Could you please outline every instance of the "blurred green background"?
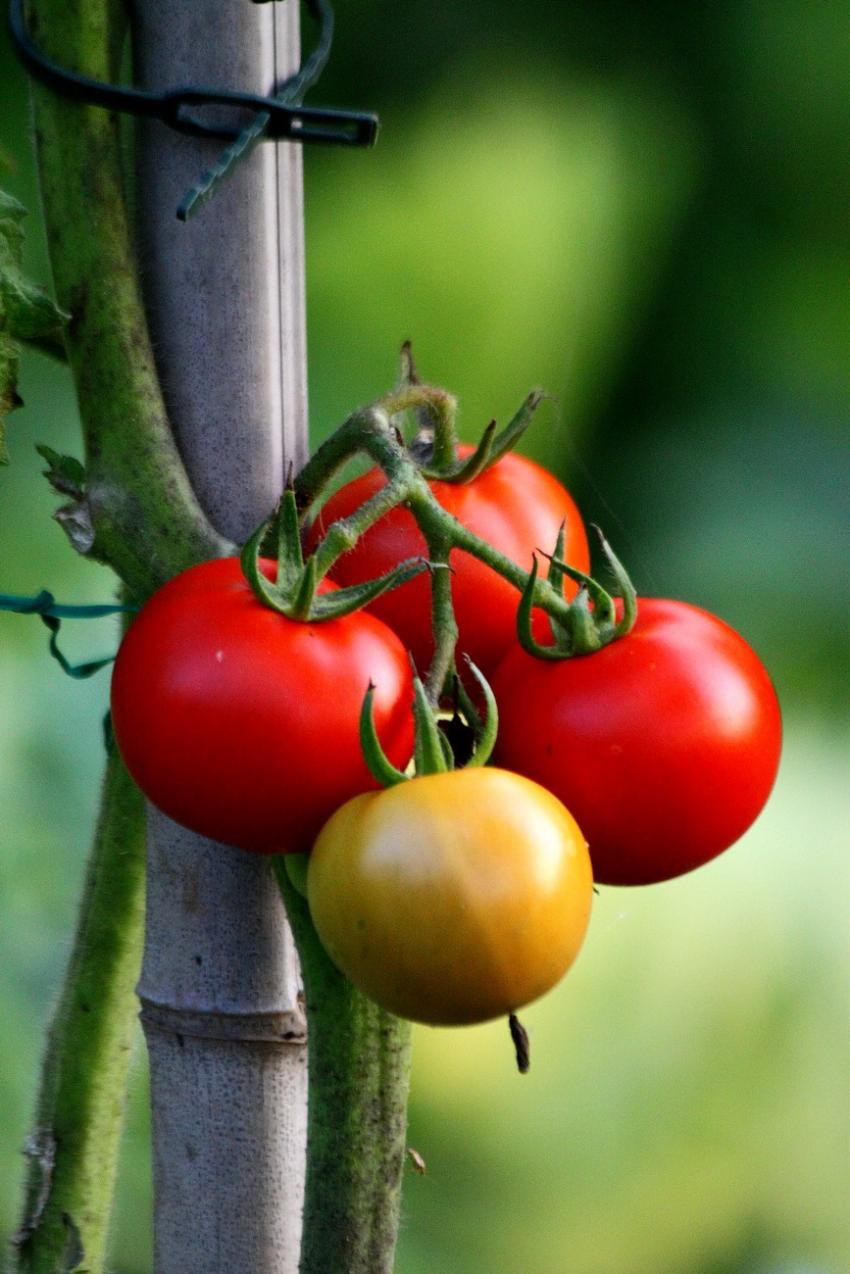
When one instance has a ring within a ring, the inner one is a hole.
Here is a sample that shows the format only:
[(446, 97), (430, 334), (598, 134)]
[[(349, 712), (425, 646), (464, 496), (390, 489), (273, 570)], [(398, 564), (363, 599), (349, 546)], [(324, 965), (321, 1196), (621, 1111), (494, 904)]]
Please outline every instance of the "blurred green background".
[[(838, 0), (725, 0), (709, 5), (587, 0), (562, 4), (366, 0), (339, 7), (337, 49), (316, 101), (379, 109), (384, 129), (376, 152), (307, 155), (311, 420), (314, 439), (394, 381), (399, 342), (410, 336), (423, 374), (458, 393), (465, 436), (510, 413), (534, 383), (557, 395), (522, 445), (566, 479), (588, 515), (600, 521), (643, 592), (686, 598), (719, 612), (756, 646), (776, 679), (788, 732), (779, 782), (764, 816), (733, 850), (691, 877), (645, 890), (602, 889), (583, 956), (564, 984), (523, 1015), (532, 1037), (532, 1073), (517, 1077), (504, 1024), (456, 1032), (417, 1030), (410, 1140), (429, 1168), (407, 1180), (398, 1274), (527, 1270), (532, 1274), (835, 1274), (850, 1268), (846, 1002), (847, 972), (847, 591), (844, 488), (847, 310), (845, 223), (850, 172), (840, 160), (850, 79), (845, 5)], [(34, 1099), (40, 1040), (65, 958), (97, 794), (107, 676), (79, 685), (60, 675), (37, 620), (0, 614), (0, 1234), (15, 1228), (24, 1143)], [(11, 419), (12, 467), (0, 473), (0, 591), (31, 593), (46, 585), (67, 602), (108, 600), (111, 579), (67, 551), (33, 444), (77, 451), (73, 390), (63, 369), (34, 358), (23, 366), (24, 408)], [(150, 1197), (142, 1047), (138, 1051), (111, 1263), (124, 1274), (150, 1269)], [(34, 211), (37, 205), (23, 75), (0, 44), (0, 147), (13, 167), (3, 183)], [(67, 646), (83, 657), (115, 646), (109, 621), (68, 631)], [(29, 272), (48, 278), (37, 212), (29, 221)]]

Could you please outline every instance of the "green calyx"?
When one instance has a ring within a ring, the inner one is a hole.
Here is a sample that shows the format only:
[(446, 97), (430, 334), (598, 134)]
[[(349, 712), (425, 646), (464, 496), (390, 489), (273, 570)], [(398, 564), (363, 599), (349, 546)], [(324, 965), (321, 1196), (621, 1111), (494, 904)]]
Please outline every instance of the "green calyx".
[[(414, 750), (411, 772), (401, 771), (391, 764), (382, 748), (374, 722), (374, 684), (370, 684), (363, 702), (360, 719), (360, 742), (365, 761), (373, 777), (385, 788), (425, 775), (447, 772), (456, 768), (456, 760), (448, 733), (443, 730), (436, 711), (419, 676), (414, 674), (413, 682)], [(498, 710), (493, 692), (480, 670), (467, 658), (468, 667), (481, 688), (486, 710), (483, 723), (473, 709), (463, 712), (463, 720), (475, 736), (472, 750), (464, 768), (484, 765), (489, 759), (495, 743), (498, 726)], [(459, 704), (455, 703), (455, 719), (460, 717)]]
[[(563, 597), (563, 581), (567, 576), (579, 584), (578, 592), (567, 608), (566, 615), (558, 618), (547, 616), (554, 643), (544, 645), (535, 638), (532, 621), (538, 572), (538, 561), (535, 553), (527, 583), (522, 593), (517, 613), (517, 633), (519, 642), (528, 653), (538, 658), (554, 661), (591, 654), (628, 633), (637, 619), (637, 598), (635, 589), (624, 567), (614, 553), (598, 526), (593, 527), (616, 585), (613, 595), (593, 578), (563, 561), (564, 529), (562, 524), (553, 555), (543, 554), (549, 560), (548, 583)], [(621, 599), (622, 610), (618, 619), (614, 597)]]
[[(301, 541), (299, 518), (294, 489), (288, 486), (273, 517), (259, 526), (246, 543), (240, 555), (243, 574), (260, 602), (290, 619), (306, 622), (321, 622), (342, 617), (362, 608), (386, 591), (406, 582), (430, 567), (426, 558), (409, 559), (378, 578), (347, 587), (318, 592), (322, 575), (316, 554), (304, 558)], [(274, 579), (270, 579), (260, 567), (261, 548), (271, 538), (277, 542), (277, 567)]]
[(464, 459), (458, 456), (458, 441), (455, 422), (456, 400), (443, 389), (422, 384), (415, 367), (409, 342), (404, 343), (401, 353), (401, 375), (398, 389), (378, 403), (392, 416), (412, 410), (419, 429), (406, 450), (426, 479), (458, 484), (471, 482), (513, 448), (526, 430), (545, 395), (538, 389), (530, 393), (505, 428), (498, 432), (495, 419), (489, 423), (473, 453)]

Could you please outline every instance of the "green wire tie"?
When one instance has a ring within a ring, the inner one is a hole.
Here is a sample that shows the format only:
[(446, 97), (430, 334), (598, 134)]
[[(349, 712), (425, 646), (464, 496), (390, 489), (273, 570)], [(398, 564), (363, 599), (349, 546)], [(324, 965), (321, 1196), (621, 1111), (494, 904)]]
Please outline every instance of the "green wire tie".
[(58, 637), (62, 619), (94, 619), (121, 613), (134, 613), (138, 610), (137, 606), (112, 604), (78, 606), (58, 604), (48, 590), (42, 590), (37, 596), (28, 597), (0, 594), (0, 610), (12, 613), (38, 615), (50, 632), (49, 652), (67, 675), (78, 680), (90, 677), (115, 660), (115, 655), (74, 665), (69, 662), (58, 646)]

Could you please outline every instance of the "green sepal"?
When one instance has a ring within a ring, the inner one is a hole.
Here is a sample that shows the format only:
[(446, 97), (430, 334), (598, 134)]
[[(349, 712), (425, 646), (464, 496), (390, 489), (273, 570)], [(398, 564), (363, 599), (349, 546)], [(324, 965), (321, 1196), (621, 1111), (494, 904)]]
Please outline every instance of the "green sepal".
[(628, 633), (633, 626), (637, 616), (637, 595), (630, 578), (599, 528), (593, 525), (606, 559), (617, 585), (617, 594), (623, 601), (623, 614), (618, 622), (613, 597), (593, 578), (563, 561), (563, 527), (559, 533), (555, 555), (542, 554), (549, 559), (549, 581), (556, 592), (561, 593), (564, 574), (579, 583), (579, 591), (568, 607), (566, 618), (556, 620), (547, 613), (555, 645), (543, 646), (534, 639), (532, 624), (538, 566), (536, 553), (533, 558), (532, 568), (522, 593), (517, 613), (517, 636), (522, 647), (534, 657), (554, 660), (591, 654)]
[(532, 618), (538, 572), (537, 555), (533, 554), (532, 567), (521, 596), (517, 611), (516, 628), (518, 641), (524, 650), (534, 657), (552, 661), (562, 660), (570, 653), (568, 649), (556, 645), (544, 646), (535, 639), (532, 629)]
[(300, 531), (300, 521), (294, 489), (289, 483), (283, 494), (275, 519), (277, 526), (277, 585), (294, 586), (304, 566), (304, 562)]
[(444, 773), (454, 768), (454, 758), (450, 745), (438, 726), (433, 709), (424, 686), (418, 675), (414, 674), (413, 684), (414, 690), (413, 712), (415, 727), (414, 762), (416, 776)]
[(495, 744), (498, 730), (498, 707), (493, 691), (484, 675), (468, 656), (464, 657), (470, 671), (478, 682), (484, 698), (486, 711), (483, 724), (477, 733), (475, 746), (466, 766), (471, 767), (483, 766), (489, 761)]
[(333, 617), (319, 614), (319, 604), (316, 598), (316, 592), (319, 581), (315, 556), (311, 555), (307, 560), (301, 572), (295, 595), (287, 614), (293, 619), (303, 621), (313, 620), (317, 621)]
[[(561, 521), (553, 554), (549, 560), (548, 579), (553, 588), (560, 596), (564, 595), (563, 584), (565, 573), (561, 566), (561, 562), (564, 556), (565, 534), (565, 521)], [(548, 622), (556, 645), (565, 643), (569, 641), (569, 632), (565, 624), (553, 615), (547, 614)]]
[[(300, 544), (294, 493), (288, 490), (272, 518), (259, 526), (247, 540), (240, 554), (241, 569), (258, 601), (288, 618), (302, 620), (313, 619), (314, 598), (318, 582), (315, 559), (311, 557), (304, 563)], [(268, 579), (260, 568), (260, 554), (271, 527), (276, 529), (278, 552), (277, 579), (273, 582)]]
[(442, 752), (446, 770), (450, 771), (454, 769), (456, 764), (455, 754), (450, 741), (444, 731), (438, 728), (438, 737)]
[(35, 450), (47, 463), (49, 467), (43, 473), (54, 490), (64, 496), (68, 496), (76, 500), (83, 499), (85, 492), (86, 472), (82, 463), (74, 457), (60, 454), (45, 444), (36, 444)]
[(599, 526), (595, 524), (591, 525), (599, 540), (601, 548), (617, 585), (617, 592), (623, 603), (623, 613), (615, 628), (616, 637), (624, 636), (632, 629), (637, 618), (637, 595), (633, 584), (625, 568), (613, 551)]
[(594, 614), (590, 608), (588, 590), (582, 585), (569, 607), (569, 621), (571, 633), (570, 653), (575, 656), (590, 654), (599, 649), (606, 643), (596, 623)]
[[(557, 559), (555, 566), (562, 576), (567, 575), (584, 589), (594, 605), (594, 618), (595, 626), (602, 631), (606, 632), (613, 627), (615, 619), (615, 610), (612, 597), (593, 577), (570, 565), (561, 559)], [(544, 557), (552, 563), (552, 559), (544, 552), (540, 550)]]
[(546, 396), (542, 390), (536, 389), (529, 393), (514, 416), (505, 428), (494, 440), (490, 463), (494, 463), (514, 447), (529, 426), (540, 404)]
[(308, 879), (309, 852), (300, 852), (281, 855), (286, 873), (294, 889), (304, 898), (308, 897), (307, 879)]
[[(426, 558), (412, 558), (376, 578), (357, 585), (352, 585), (326, 593), (315, 599), (310, 618), (319, 621), (341, 617), (362, 608), (390, 589), (402, 585), (431, 567)], [(308, 557), (307, 569), (313, 559)]]
[(474, 452), (464, 461), (460, 465), (447, 480), (454, 484), (465, 484), (471, 482), (484, 471), (492, 459), (494, 440), (496, 432), (496, 421), (492, 420), (485, 429)]
[(452, 679), (452, 689), (455, 702), (466, 721), (476, 734), (480, 733), (483, 727), (479, 711), (469, 695), (461, 677), (454, 673)]
[(246, 542), (240, 553), (240, 563), (243, 574), (260, 602), (281, 614), (289, 616), (290, 602), (275, 585), (261, 571), (259, 563), (261, 546), (271, 523), (267, 521), (261, 524)]
[(374, 683), (370, 682), (361, 707), (359, 723), (359, 733), (361, 750), (368, 769), (373, 778), (383, 787), (393, 786), (407, 780), (407, 775), (393, 766), (387, 757), (378, 738), (374, 722), (373, 703), (375, 688)]

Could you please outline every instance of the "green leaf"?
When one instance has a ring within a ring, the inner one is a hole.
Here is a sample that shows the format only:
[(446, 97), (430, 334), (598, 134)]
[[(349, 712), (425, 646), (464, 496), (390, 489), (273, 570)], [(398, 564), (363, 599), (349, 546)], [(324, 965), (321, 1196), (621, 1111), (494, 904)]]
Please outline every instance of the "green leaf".
[(25, 343), (60, 357), (64, 356), (63, 328), (67, 317), (55, 304), (45, 291), (28, 280), (21, 271), (24, 234), (22, 224), (26, 211), (18, 201), (0, 190), (0, 465), (9, 463), (5, 440), (5, 419), (21, 402), (17, 389), (20, 343)]
[(82, 498), (85, 490), (86, 474), (83, 464), (74, 457), (60, 454), (45, 444), (36, 444), (36, 450), (47, 463), (49, 467), (43, 474), (58, 493), (78, 499)]

